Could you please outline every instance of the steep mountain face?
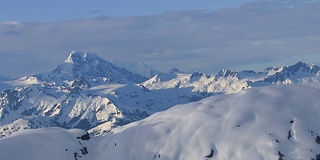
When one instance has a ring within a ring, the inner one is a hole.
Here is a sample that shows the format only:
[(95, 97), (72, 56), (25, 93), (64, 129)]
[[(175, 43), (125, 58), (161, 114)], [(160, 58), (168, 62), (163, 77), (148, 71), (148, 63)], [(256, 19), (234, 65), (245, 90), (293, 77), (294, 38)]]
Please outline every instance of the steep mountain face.
[(295, 83), (316, 82), (320, 80), (319, 67), (300, 62), (292, 66), (286, 66), (270, 68), (262, 72), (247, 71), (237, 72), (227, 69), (222, 70), (216, 74), (212, 75), (199, 72), (188, 73), (184, 73), (175, 68), (166, 73), (159, 73), (149, 79), (120, 67), (118, 67), (96, 55), (92, 53), (74, 51), (69, 56), (66, 61), (50, 72), (22, 77), (18, 79), (3, 79), (0, 85), (3, 89), (0, 95), (0, 137), (4, 137), (9, 135), (14, 132), (25, 129), (57, 126), (65, 128), (79, 128), (87, 130), (95, 135), (101, 135), (109, 131), (113, 128), (119, 126), (145, 118), (157, 112), (165, 110), (175, 105), (197, 101), (213, 95), (236, 93), (242, 90), (258, 86), (264, 86), (276, 84), (290, 84)]
[[(53, 128), (31, 130), (15, 133), (8, 137), (0, 139), (0, 155), (2, 159), (10, 159), (14, 160), (27, 159), (39, 160), (44, 159), (69, 159), (80, 160), (93, 159), (98, 160), (109, 159), (113, 160), (122, 159), (135, 159), (144, 160), (157, 159), (192, 160), (197, 159), (216, 160), (220, 159), (237, 160), (242, 159), (255, 160), (259, 159), (268, 160), (294, 159), (313, 160), (320, 159), (320, 137), (319, 120), (320, 114), (319, 107), (320, 101), (318, 97), (320, 93), (320, 83), (309, 83), (307, 84), (279, 85), (253, 88), (234, 94), (213, 96), (196, 102), (175, 106), (165, 111), (156, 113), (143, 120), (119, 127), (100, 137), (92, 137), (87, 140), (80, 139), (87, 135), (84, 131)], [(49, 147), (38, 147), (45, 145)], [(28, 146), (27, 150), (24, 146)]]
[(98, 78), (102, 79), (109, 82), (116, 83), (139, 83), (148, 79), (138, 74), (135, 74), (123, 68), (117, 67), (111, 63), (103, 59), (94, 53), (82, 52), (73, 51), (69, 56), (65, 62), (60, 65), (50, 73), (46, 74), (34, 75), (43, 80), (49, 81), (62, 80), (66, 80), (70, 81), (80, 77), (87, 80), (94, 80), (98, 81), (97, 77)]

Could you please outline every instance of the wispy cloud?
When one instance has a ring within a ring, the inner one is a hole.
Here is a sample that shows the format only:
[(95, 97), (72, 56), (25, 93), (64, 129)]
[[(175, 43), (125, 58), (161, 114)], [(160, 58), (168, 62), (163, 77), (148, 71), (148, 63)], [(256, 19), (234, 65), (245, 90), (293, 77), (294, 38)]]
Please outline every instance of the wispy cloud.
[(94, 15), (99, 14), (103, 14), (104, 12), (102, 10), (99, 9), (93, 10), (87, 13), (92, 15), (93, 14)]
[[(107, 17), (101, 18), (60, 22), (11, 24), (5, 23), (0, 23), (0, 54), (7, 58), (0, 59), (0, 73), (7, 74), (21, 74), (47, 70), (54, 67), (65, 59), (71, 50), (76, 50), (94, 52), (109, 60), (126, 61), (144, 61), (155, 68), (165, 71), (174, 66), (186, 71), (196, 70), (211, 73), (215, 72), (222, 68), (232, 68), (253, 63), (269, 63), (282, 58), (320, 54), (320, 16), (319, 3), (302, 4), (294, 7), (285, 7), (281, 4), (272, 2), (272, 7), (263, 7), (262, 2), (257, 2), (244, 5), (238, 8), (211, 12), (205, 10), (183, 11), (150, 16), (126, 17)], [(101, 13), (97, 9), (91, 13)], [(316, 58), (313, 63), (319, 62)]]

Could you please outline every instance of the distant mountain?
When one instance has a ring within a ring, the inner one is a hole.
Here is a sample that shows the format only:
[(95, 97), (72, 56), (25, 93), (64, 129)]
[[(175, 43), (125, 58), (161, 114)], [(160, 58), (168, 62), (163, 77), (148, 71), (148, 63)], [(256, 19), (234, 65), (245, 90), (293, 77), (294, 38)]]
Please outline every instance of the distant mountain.
[(212, 75), (207, 74), (199, 72), (194, 72), (190, 74), (186, 73), (182, 73), (177, 76), (170, 79), (163, 80), (161, 76), (157, 76), (142, 83), (142, 85), (151, 90), (159, 89), (178, 88), (182, 88), (191, 87), (195, 92), (218, 93), (235, 93), (245, 89), (253, 87), (270, 85), (279, 84), (292, 84), (297, 83), (318, 82), (320, 79), (320, 67), (315, 65), (309, 65), (303, 62), (299, 62), (295, 64), (290, 66), (272, 67), (268, 68), (263, 72), (245, 71), (237, 72), (230, 69), (223, 69), (216, 74)]
[(66, 80), (70, 81), (80, 77), (87, 80), (97, 81), (102, 80), (114, 83), (139, 83), (148, 79), (138, 74), (133, 73), (123, 68), (117, 67), (111, 63), (103, 59), (94, 53), (82, 52), (73, 51), (65, 61), (65, 62), (60, 65), (51, 72), (46, 74), (42, 74), (34, 75), (42, 80), (52, 81), (59, 80)]
[(69, 56), (67, 60), (50, 72), (23, 77), (13, 80), (3, 81), (3, 84), (9, 86), (8, 88), (3, 90), (0, 95), (0, 137), (6, 136), (14, 132), (25, 129), (58, 126), (65, 128), (81, 128), (93, 132), (97, 135), (103, 134), (114, 127), (142, 119), (156, 112), (165, 110), (176, 104), (185, 103), (207, 97), (211, 95), (211, 93), (206, 94), (193, 92), (189, 89), (177, 90), (163, 90), (151, 91), (138, 83), (148, 79), (123, 68), (117, 67), (93, 53), (79, 52), (74, 51)]
[(307, 82), (318, 81), (320, 67), (315, 65), (309, 65), (302, 62), (299, 62), (291, 66), (287, 66), (275, 67), (269, 70), (267, 70), (268, 74), (264, 81), (266, 82), (273, 83), (292, 83)]
[[(238, 72), (228, 69), (224, 69), (217, 73), (212, 75), (199, 72), (187, 73), (182, 72), (175, 68), (171, 69), (168, 73), (158, 73), (149, 79), (136, 73), (133, 73), (123, 67), (116, 66), (93, 53), (81, 52), (73, 51), (64, 62), (49, 72), (22, 77), (18, 79), (4, 79), (0, 81), (1, 92), (0, 97), (0, 137), (4, 137), (9, 135), (14, 132), (25, 129), (57, 126), (65, 128), (79, 128), (87, 130), (95, 135), (101, 135), (111, 130), (112, 128), (143, 119), (157, 112), (165, 110), (177, 104), (183, 104), (200, 100), (214, 95), (236, 93), (243, 90), (254, 87), (278, 84), (287, 84), (313, 82), (318, 82), (320, 78), (319, 67), (315, 65), (310, 65), (300, 62), (291, 66), (271, 67), (262, 72), (246, 71)], [(146, 67), (148, 73), (152, 67)], [(134, 65), (146, 66), (143, 63)]]
[(116, 65), (114, 66), (122, 67), (131, 72), (134, 73), (138, 74), (145, 77), (150, 78), (154, 76), (159, 74), (163, 74), (164, 73), (150, 66), (145, 63), (140, 61), (138, 62), (125, 63), (121, 62), (112, 61), (112, 64)]
[[(176, 159), (191, 160), (200, 159), (255, 160), (259, 159), (266, 160), (275, 159), (279, 160), (290, 159), (317, 160), (320, 156), (320, 132), (318, 120), (320, 116), (319, 107), (320, 83), (315, 83), (303, 84), (283, 85), (260, 87), (241, 91), (235, 94), (213, 96), (196, 102), (175, 106), (165, 111), (156, 113), (145, 119), (114, 129), (100, 137), (92, 137), (83, 131), (77, 130), (66, 130), (58, 128), (51, 128), (31, 130), (15, 133), (8, 137), (0, 139), (0, 155), (1, 159), (19, 160), (24, 159), (43, 160), (67, 159), (80, 160), (93, 159), (97, 160), (112, 159), (137, 159), (141, 160), (160, 159)], [(84, 140), (80, 137), (88, 139)]]

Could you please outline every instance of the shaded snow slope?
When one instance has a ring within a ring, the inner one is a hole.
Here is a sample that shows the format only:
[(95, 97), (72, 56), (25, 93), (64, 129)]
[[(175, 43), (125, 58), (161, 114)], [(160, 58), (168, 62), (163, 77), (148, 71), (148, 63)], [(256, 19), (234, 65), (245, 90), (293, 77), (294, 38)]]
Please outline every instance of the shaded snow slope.
[(75, 129), (67, 130), (59, 128), (45, 128), (43, 129), (34, 129), (21, 131), (11, 135), (10, 137), (1, 139), (0, 150), (0, 159), (7, 160), (73, 160), (81, 158), (92, 159), (94, 155), (94, 151), (88, 148), (93, 148), (88, 140), (83, 140), (76, 138), (86, 134), (83, 130)]
[[(318, 97), (320, 94), (320, 83), (314, 83), (306, 85), (286, 85), (257, 88), (247, 90), (231, 95), (224, 95), (211, 97), (200, 101), (183, 105), (179, 105), (161, 113), (157, 113), (141, 121), (137, 122), (115, 129), (102, 138), (103, 140), (99, 148), (102, 154), (100, 158), (107, 157), (112, 157), (115, 159), (138, 159), (142, 160), (155, 159), (179, 159), (183, 160), (206, 159), (220, 159), (237, 160), (241, 159), (252, 160), (263, 159), (267, 160), (286, 159), (302, 159), (307, 160), (316, 159), (320, 154), (320, 136), (318, 138), (320, 121), (320, 101)], [(213, 150), (212, 158), (205, 158), (205, 156), (210, 156), (211, 150)]]
[[(77, 159), (114, 160), (125, 160), (129, 159), (150, 160), (154, 159), (171, 160), (193, 160), (197, 159), (218, 160), (224, 159), (233, 160), (243, 159), (248, 160), (274, 160), (287, 159), (308, 160), (320, 158), (320, 120), (320, 102), (319, 98), (320, 92), (320, 83), (310, 83), (308, 84), (271, 86), (248, 89), (235, 94), (214, 96), (196, 102), (175, 106), (165, 111), (156, 113), (145, 119), (115, 129), (101, 137), (95, 137), (88, 141), (89, 156), (84, 156)], [(6, 138), (0, 139), (0, 156), (6, 156), (13, 160), (18, 160), (22, 156), (32, 154), (47, 153), (46, 148), (38, 147), (44, 144), (51, 144), (52, 152), (57, 153), (65, 152), (66, 146), (72, 145), (74, 139), (65, 130), (53, 129), (58, 131), (64, 142), (52, 142), (51, 131), (47, 135), (48, 140), (44, 141), (32, 135), (44, 130), (28, 130), (30, 140), (23, 142), (19, 140), (19, 132)], [(14, 144), (18, 146), (23, 144), (32, 148), (39, 148), (35, 153), (20, 149), (18, 154), (7, 155), (15, 148), (6, 147)], [(68, 159), (62, 153), (60, 159)], [(74, 144), (71, 148), (77, 149), (78, 145)], [(91, 150), (94, 154), (90, 155)]]

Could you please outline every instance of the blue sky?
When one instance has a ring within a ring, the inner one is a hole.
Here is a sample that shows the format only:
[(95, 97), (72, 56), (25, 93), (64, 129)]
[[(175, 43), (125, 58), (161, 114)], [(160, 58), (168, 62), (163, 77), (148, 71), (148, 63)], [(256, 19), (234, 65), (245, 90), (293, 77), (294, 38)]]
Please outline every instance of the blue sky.
[(170, 1), (134, 0), (116, 1), (50, 0), (1, 0), (0, 5), (0, 74), (12, 76), (24, 75), (51, 70), (64, 61), (72, 50), (96, 53), (107, 60), (124, 62), (141, 61), (159, 70), (166, 72), (172, 67), (176, 67), (185, 72), (199, 71), (207, 73), (215, 73), (222, 69), (228, 68), (237, 70), (248, 69), (260, 71), (269, 66), (290, 65), (300, 61), (311, 63), (320, 64), (320, 0), (261, 0), (249, 2), (245, 1), (207, 0), (200, 1), (180, 0)]
[(102, 16), (136, 16), (158, 14), (173, 11), (177, 11), (201, 9), (215, 10), (219, 9), (236, 7), (246, 2), (257, 1), (255, 0), (208, 0), (203, 0), (199, 1), (193, 0), (118, 0), (120, 1), (112, 0), (95, 0), (91, 1), (87, 0), (19, 0), (2, 0), (0, 3), (0, 8), (1, 12), (0, 21), (12, 21), (12, 20), (28, 22), (43, 22), (52, 21), (71, 20), (85, 18), (92, 18)]

